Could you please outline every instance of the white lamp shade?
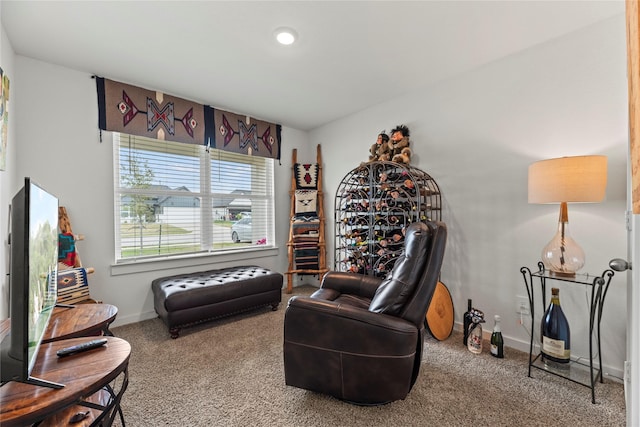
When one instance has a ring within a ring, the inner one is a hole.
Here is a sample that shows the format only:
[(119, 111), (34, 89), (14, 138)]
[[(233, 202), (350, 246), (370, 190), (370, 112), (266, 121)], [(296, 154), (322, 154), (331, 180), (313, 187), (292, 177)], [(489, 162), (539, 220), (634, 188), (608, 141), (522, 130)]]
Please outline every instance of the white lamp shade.
[(528, 174), (528, 203), (590, 202), (600, 202), (605, 198), (607, 179), (607, 157), (600, 155), (565, 157), (540, 161), (530, 164)]

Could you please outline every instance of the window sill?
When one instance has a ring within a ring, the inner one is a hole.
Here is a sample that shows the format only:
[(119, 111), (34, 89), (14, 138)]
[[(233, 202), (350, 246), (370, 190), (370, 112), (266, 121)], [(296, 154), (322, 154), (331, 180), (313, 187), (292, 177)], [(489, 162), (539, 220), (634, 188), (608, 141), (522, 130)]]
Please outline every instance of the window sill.
[(167, 270), (185, 267), (202, 266), (207, 266), (208, 269), (215, 268), (215, 264), (223, 264), (245, 260), (255, 260), (261, 258), (277, 256), (279, 251), (278, 247), (271, 247), (269, 248), (257, 248), (234, 251), (230, 251), (222, 253), (212, 253), (192, 255), (183, 257), (157, 258), (140, 260), (124, 261), (111, 265), (111, 275), (115, 276), (155, 271)]

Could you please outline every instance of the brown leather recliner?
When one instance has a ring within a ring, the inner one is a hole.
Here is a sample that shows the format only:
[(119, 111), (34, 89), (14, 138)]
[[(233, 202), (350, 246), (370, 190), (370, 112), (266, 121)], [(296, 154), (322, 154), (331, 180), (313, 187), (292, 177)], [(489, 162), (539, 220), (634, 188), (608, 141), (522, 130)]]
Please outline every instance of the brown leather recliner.
[(445, 249), (447, 233), (446, 225), (441, 222), (416, 222), (407, 227), (404, 250), (385, 279), (345, 272), (329, 272), (324, 277), (320, 289), (309, 297), (295, 296), (290, 299), (286, 310), (284, 324), (284, 355), (285, 383), (289, 385), (330, 395), (348, 402), (365, 405), (381, 404), (405, 398), (415, 382), (420, 368), (424, 331), (425, 316), (437, 284)]

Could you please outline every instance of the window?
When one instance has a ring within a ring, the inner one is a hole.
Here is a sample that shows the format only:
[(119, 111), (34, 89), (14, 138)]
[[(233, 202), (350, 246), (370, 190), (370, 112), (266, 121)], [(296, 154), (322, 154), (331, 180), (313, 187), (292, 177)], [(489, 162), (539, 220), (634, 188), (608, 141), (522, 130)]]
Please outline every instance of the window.
[(250, 156), (189, 144), (164, 141), (118, 133), (114, 133), (114, 188), (116, 261), (144, 258), (179, 256), (274, 247), (274, 196), (273, 187), (274, 159)]

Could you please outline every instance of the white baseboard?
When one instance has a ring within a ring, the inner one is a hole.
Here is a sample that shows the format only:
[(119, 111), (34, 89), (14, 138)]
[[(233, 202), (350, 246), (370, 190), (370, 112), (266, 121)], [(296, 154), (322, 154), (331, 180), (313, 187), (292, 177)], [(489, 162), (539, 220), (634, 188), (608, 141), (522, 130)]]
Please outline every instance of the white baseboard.
[(155, 318), (159, 315), (154, 311), (150, 312), (141, 313), (136, 315), (122, 316), (117, 316), (115, 321), (111, 325), (111, 327), (116, 327), (151, 319)]

